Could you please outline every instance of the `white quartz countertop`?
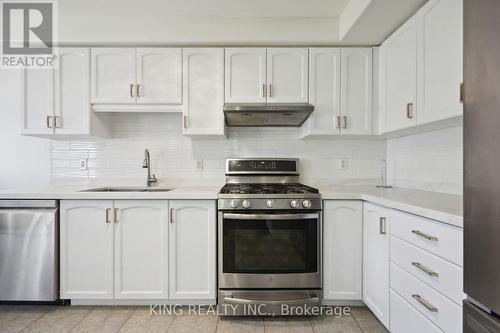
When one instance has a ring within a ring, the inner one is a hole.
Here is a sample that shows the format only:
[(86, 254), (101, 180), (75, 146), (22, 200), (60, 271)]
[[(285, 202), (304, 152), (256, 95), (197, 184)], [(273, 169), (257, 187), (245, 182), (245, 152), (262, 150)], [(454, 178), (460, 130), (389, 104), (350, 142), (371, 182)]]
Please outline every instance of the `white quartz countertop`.
[[(318, 185), (323, 200), (363, 200), (386, 207), (400, 210), (460, 227), (463, 227), (463, 201), (462, 196), (417, 190), (397, 188), (379, 189), (373, 186)], [(100, 186), (57, 186), (35, 189), (8, 189), (0, 190), (0, 199), (62, 199), (101, 200), (126, 200), (141, 199), (154, 200), (185, 199), (197, 200), (208, 199), (215, 200), (223, 184), (208, 185), (182, 185), (172, 186), (172, 191), (162, 192), (88, 192), (82, 191)]]
[(460, 227), (463, 227), (463, 196), (418, 190), (398, 188), (379, 189), (374, 186), (320, 186), (319, 187), (323, 200), (333, 199), (342, 200), (348, 200), (359, 199), (390, 208), (400, 210)]

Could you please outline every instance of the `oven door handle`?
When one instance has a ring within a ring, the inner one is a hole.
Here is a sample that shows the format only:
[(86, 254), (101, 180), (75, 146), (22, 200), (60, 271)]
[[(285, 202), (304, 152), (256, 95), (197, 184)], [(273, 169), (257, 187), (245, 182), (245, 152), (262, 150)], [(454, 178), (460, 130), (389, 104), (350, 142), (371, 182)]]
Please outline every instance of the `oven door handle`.
[(224, 219), (245, 220), (289, 220), (312, 219), (318, 219), (320, 214), (316, 213), (312, 213), (282, 214), (246, 214), (228, 213), (224, 213), (223, 216)]
[(301, 299), (277, 300), (259, 300), (247, 299), (228, 297), (224, 297), (224, 303), (229, 304), (243, 304), (247, 305), (254, 304), (274, 305), (291, 304), (289, 305), (296, 304), (311, 304), (309, 303), (315, 304), (320, 302), (319, 297), (313, 297)]

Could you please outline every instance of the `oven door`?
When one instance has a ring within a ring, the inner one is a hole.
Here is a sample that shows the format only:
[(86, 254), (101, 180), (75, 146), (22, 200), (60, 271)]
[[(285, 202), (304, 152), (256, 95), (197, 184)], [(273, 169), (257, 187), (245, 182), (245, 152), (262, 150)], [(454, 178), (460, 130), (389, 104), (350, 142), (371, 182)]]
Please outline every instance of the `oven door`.
[(251, 213), (230, 213), (226, 212), (219, 215), (219, 288), (224, 289), (250, 289), (285, 288), (290, 289), (321, 288), (320, 217), (319, 212), (307, 213), (277, 213), (269, 214), (257, 212)]

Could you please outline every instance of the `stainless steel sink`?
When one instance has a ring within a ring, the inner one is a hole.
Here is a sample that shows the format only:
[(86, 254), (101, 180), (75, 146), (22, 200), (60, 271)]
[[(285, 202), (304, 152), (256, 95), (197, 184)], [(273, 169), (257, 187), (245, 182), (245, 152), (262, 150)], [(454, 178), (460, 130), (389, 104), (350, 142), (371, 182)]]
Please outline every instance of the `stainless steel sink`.
[(158, 188), (138, 187), (103, 187), (99, 188), (94, 188), (80, 191), (83, 192), (167, 192), (172, 190), (173, 189), (163, 188)]

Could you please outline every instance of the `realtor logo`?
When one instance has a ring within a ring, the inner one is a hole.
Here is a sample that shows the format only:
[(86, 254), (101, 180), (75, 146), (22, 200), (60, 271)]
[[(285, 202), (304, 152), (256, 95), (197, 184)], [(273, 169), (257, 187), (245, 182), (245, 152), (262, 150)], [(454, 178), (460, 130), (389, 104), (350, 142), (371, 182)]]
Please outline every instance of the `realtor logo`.
[(55, 4), (54, 0), (39, 1), (35, 0), (27, 1), (8, 1), (6, 0), (1, 2), (2, 30), (1, 68), (53, 68), (55, 64), (54, 44), (55, 26)]

